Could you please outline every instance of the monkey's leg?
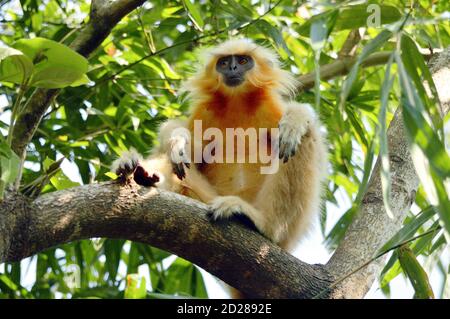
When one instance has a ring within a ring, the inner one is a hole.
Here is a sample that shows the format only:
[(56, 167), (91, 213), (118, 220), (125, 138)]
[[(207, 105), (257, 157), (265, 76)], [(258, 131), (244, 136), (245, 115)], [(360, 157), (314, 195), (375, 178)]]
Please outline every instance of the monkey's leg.
[(312, 110), (306, 105), (294, 103), (290, 103), (280, 122), (280, 157), (286, 163), (281, 163), (278, 172), (267, 177), (254, 203), (255, 208), (264, 213), (267, 224), (265, 231), (272, 240), (287, 250), (293, 248), (300, 236), (306, 232), (314, 217), (320, 210), (320, 198), (327, 169), (327, 152), (323, 137), (320, 131), (320, 124)]
[(326, 148), (320, 132), (320, 125), (311, 108), (295, 103), (288, 103), (287, 109), (280, 122), (280, 156), (283, 160), (277, 172), (273, 174), (268, 174), (255, 200), (251, 204), (236, 196), (221, 196), (216, 198), (211, 202), (213, 219), (227, 218), (235, 214), (244, 214), (253, 222), (258, 230), (267, 237), (284, 248), (289, 249), (310, 224), (314, 214), (319, 212), (321, 183), (325, 177), (327, 158)]

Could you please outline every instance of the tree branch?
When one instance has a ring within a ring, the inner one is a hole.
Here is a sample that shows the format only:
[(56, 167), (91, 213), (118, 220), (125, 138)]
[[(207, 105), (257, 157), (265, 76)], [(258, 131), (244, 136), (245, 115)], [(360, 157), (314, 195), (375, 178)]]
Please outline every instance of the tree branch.
[[(381, 159), (378, 158), (359, 212), (348, 229), (343, 240), (326, 266), (327, 270), (337, 278), (344, 274), (356, 269), (372, 258), (386, 242), (390, 238), (401, 228), (403, 221), (415, 200), (415, 196), (419, 183), (409, 150), (409, 144), (405, 133), (401, 109), (398, 108), (387, 132), (390, 155), (391, 178), (392, 188), (391, 194), (392, 198), (391, 204), (394, 215), (393, 219), (389, 218), (384, 208), (381, 181)], [(384, 258), (378, 260), (345, 279), (332, 293), (332, 298), (363, 298), (370, 288), (378, 273)], [(429, 62), (430, 70), (439, 93), (440, 102), (443, 107), (443, 115), (449, 111), (450, 97), (446, 88), (450, 79), (450, 47), (434, 57)]]
[(113, 182), (98, 183), (45, 194), (32, 203), (19, 195), (7, 198), (5, 203), (1, 204), (0, 223), (0, 263), (6, 261), (16, 261), (58, 244), (95, 237), (120, 238), (146, 243), (166, 250), (191, 261), (205, 269), (251, 297), (266, 298), (310, 298), (316, 295), (330, 284), (331, 278), (320, 265), (310, 265), (302, 262), (269, 241), (256, 232), (249, 229), (236, 222), (211, 222), (206, 216), (209, 208), (202, 203), (180, 195), (152, 188), (141, 187), (133, 183), (127, 186), (121, 186)]
[[(130, 12), (145, 2), (145, 0), (120, 0), (113, 2), (106, 0), (93, 0), (91, 7), (90, 18), (88, 22), (78, 34), (78, 35), (71, 45), (71, 48), (86, 57), (97, 48), (109, 34), (113, 27), (125, 16)], [(12, 147), (15, 152), (23, 161), (25, 158), (27, 145), (31, 140), (45, 113), (51, 102), (60, 91), (56, 89), (36, 89), (29, 99), (24, 110), (18, 117), (15, 123), (12, 135)]]
[(359, 29), (353, 29), (355, 30), (351, 30), (346, 39), (341, 49), (338, 54), (338, 58), (341, 59), (347, 57), (354, 56), (356, 52), (357, 46), (361, 39), (361, 37)]
[[(320, 67), (320, 76), (321, 80), (326, 81), (330, 79), (334, 78), (338, 76), (347, 74), (350, 72), (351, 68), (357, 61), (357, 57), (351, 57), (347, 56), (336, 60), (334, 62), (324, 65)], [(386, 64), (392, 52), (390, 51), (384, 51), (371, 54), (367, 58), (360, 66), (365, 67)], [(299, 90), (304, 91), (314, 87), (315, 79), (314, 73), (307, 73), (309, 74), (302, 75), (298, 78), (300, 85)]]

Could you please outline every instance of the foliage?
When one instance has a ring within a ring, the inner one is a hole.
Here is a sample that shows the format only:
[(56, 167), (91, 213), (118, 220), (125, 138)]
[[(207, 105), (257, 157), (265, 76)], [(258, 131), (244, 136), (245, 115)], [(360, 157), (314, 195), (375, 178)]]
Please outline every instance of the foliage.
[[(439, 115), (435, 88), (420, 48), (436, 51), (450, 45), (449, 6), (447, 0), (423, 0), (406, 3), (400, 0), (382, 0), (380, 26), (366, 25), (371, 16), (367, 3), (352, 1), (253, 1), (247, 0), (173, 1), (151, 0), (122, 20), (98, 49), (86, 60), (67, 48), (88, 19), (89, 1), (21, 0), (7, 3), (0, 1), (0, 162), (0, 191), (15, 180), (18, 159), (11, 151), (8, 129), (32, 93), (34, 86), (50, 88), (64, 87), (45, 116), (29, 147), (21, 184), (30, 185), (44, 175), (55, 161), (64, 157), (71, 170), (53, 172), (42, 192), (49, 192), (83, 183), (110, 179), (108, 164), (123, 151), (131, 147), (146, 155), (153, 146), (158, 125), (165, 119), (186, 115), (187, 105), (179, 94), (181, 81), (193, 72), (197, 59), (196, 48), (215, 44), (234, 35), (246, 36), (277, 51), (285, 68), (297, 74), (319, 71), (318, 66), (335, 61), (350, 31), (361, 26), (365, 30), (357, 50), (358, 58), (347, 76), (334, 78), (298, 95), (297, 99), (315, 105), (328, 132), (331, 159), (326, 208), (321, 215), (321, 229), (329, 249), (334, 249), (357, 212), (377, 155), (381, 155), (384, 200), (388, 214), (390, 210), (390, 175), (387, 157), (396, 150), (388, 150), (386, 130), (396, 108), (401, 106), (415, 164), (421, 183), (413, 208), (400, 231), (382, 250), (406, 242), (406, 248), (392, 253), (380, 276), (380, 286), (388, 296), (390, 281), (404, 271), (415, 287), (428, 287), (426, 273), (436, 268), (447, 278), (448, 262), (441, 258), (450, 237), (450, 161), (444, 140), (444, 124)], [(63, 245), (36, 255), (25, 263), (6, 264), (0, 278), (0, 297), (19, 298), (71, 297), (76, 298), (166, 298), (170, 295), (207, 297), (202, 275), (195, 266), (166, 252), (142, 244), (110, 239), (93, 239)], [(367, 67), (363, 64), (373, 52), (391, 52), (386, 64)], [(35, 280), (31, 287), (21, 286), (30, 264), (35, 264)], [(149, 283), (137, 274), (149, 274)], [(424, 279), (418, 283), (413, 278)]]

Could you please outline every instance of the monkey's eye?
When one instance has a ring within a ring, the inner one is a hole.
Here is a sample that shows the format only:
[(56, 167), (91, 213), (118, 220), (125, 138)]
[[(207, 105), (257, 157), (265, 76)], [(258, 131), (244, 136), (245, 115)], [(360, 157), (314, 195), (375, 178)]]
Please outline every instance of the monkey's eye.
[(222, 67), (226, 67), (228, 65), (228, 61), (224, 59), (225, 60), (221, 60), (219, 63), (220, 66)]
[(244, 57), (241, 57), (238, 62), (239, 64), (243, 65), (247, 63), (248, 63), (248, 59)]

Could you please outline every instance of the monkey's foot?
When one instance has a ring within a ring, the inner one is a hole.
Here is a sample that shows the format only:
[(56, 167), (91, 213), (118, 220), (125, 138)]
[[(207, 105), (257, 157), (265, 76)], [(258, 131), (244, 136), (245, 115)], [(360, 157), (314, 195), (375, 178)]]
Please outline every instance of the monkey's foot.
[(139, 164), (142, 162), (142, 157), (133, 148), (129, 151), (125, 151), (120, 158), (114, 161), (112, 165), (111, 170), (115, 172), (119, 177), (119, 181), (122, 183), (127, 183), (132, 174), (136, 183), (143, 186), (154, 186), (160, 179), (156, 173), (150, 174)]
[(242, 199), (236, 196), (220, 196), (212, 200), (210, 210), (208, 214), (208, 217), (215, 221), (223, 219), (228, 219), (232, 217), (239, 221), (249, 228), (262, 233), (258, 227), (262, 225), (260, 220), (257, 217), (261, 215), (253, 206)]
[(301, 143), (302, 137), (306, 135), (310, 128), (310, 126), (313, 122), (314, 118), (314, 113), (308, 104), (302, 104), (301, 107), (297, 107), (294, 109), (288, 109), (281, 119), (279, 125), (279, 157), (285, 164), (289, 158), (295, 155)]
[(135, 170), (134, 173), (134, 179), (136, 183), (140, 185), (149, 187), (151, 186), (155, 186), (156, 183), (160, 181), (160, 178), (158, 174), (154, 173), (148, 173), (142, 166), (138, 165)]
[(188, 155), (187, 148), (188, 141), (186, 137), (181, 135), (176, 135), (170, 139), (169, 144), (170, 142), (170, 158), (172, 163), (173, 171), (181, 181), (186, 177), (185, 167), (189, 169), (190, 167), (190, 159)]
[(251, 211), (255, 209), (251, 205), (240, 198), (236, 196), (219, 196), (212, 200), (211, 204), (210, 217), (214, 220), (225, 219), (237, 214), (251, 215)]
[(134, 149), (130, 149), (130, 151), (126, 151), (122, 153), (121, 157), (117, 159), (112, 163), (111, 170), (114, 172), (125, 181), (133, 174), (139, 164), (142, 159), (139, 153)]

